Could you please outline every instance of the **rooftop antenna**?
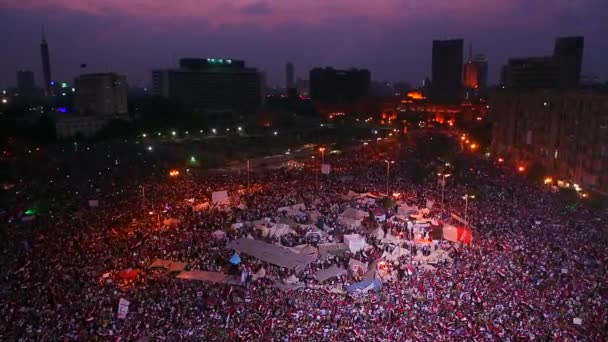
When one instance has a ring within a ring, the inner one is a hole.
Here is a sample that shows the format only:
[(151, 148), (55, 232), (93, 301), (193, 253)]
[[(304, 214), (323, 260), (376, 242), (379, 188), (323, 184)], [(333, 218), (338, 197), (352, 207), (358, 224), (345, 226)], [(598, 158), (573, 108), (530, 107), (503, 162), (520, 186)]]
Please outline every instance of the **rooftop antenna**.
[(46, 41), (45, 31), (44, 24), (42, 24), (42, 41)]

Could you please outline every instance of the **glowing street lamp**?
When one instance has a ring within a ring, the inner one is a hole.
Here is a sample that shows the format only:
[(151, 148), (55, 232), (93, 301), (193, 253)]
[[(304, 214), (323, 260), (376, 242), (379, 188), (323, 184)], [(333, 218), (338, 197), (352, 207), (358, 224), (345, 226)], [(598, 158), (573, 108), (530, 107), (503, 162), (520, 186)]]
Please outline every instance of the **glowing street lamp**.
[(242, 131), (242, 127), (240, 126), (238, 126), (237, 129), (239, 132)]
[(390, 170), (390, 165), (395, 163), (395, 161), (389, 160), (385, 160), (385, 161), (387, 165), (386, 185), (386, 189), (387, 197), (389, 194), (389, 188)]
[(442, 210), (444, 207), (444, 191), (446, 180), (446, 178), (451, 176), (451, 174), (443, 173), (438, 173), (437, 175), (442, 178), (442, 187), (441, 198), (441, 202)]
[(324, 155), (325, 147), (320, 147), (319, 150), (321, 152), (321, 156), (322, 158), (321, 163), (324, 164)]
[(498, 163), (503, 163), (504, 162), (504, 158), (500, 157), (502, 158), (498, 158), (497, 162), (498, 160)]
[(176, 136), (176, 131), (173, 131), (171, 132), (172, 136)]
[(544, 184), (549, 184), (553, 183), (553, 179), (550, 177), (546, 177), (544, 180)]
[(146, 133), (143, 133), (142, 136), (144, 138), (146, 138), (147, 137)]
[(172, 170), (169, 172), (169, 176), (172, 177), (177, 177), (179, 175), (179, 171), (177, 170)]
[(465, 201), (465, 220), (467, 228), (469, 227), (468, 216), (468, 200), (469, 198), (473, 199), (476, 197), (473, 195), (464, 194), (463, 198)]
[(521, 165), (517, 168), (517, 170), (518, 172), (523, 173), (525, 170), (525, 166)]

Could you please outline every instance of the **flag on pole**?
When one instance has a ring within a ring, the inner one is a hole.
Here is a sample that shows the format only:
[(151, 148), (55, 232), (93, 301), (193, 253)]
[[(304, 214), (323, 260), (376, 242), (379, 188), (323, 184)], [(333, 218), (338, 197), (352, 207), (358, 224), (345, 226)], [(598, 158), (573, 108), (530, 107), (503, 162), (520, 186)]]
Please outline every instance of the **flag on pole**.
[(462, 227), (458, 227), (445, 225), (443, 228), (443, 239), (454, 242), (459, 242), (467, 244), (472, 244), (472, 233), (470, 228)]

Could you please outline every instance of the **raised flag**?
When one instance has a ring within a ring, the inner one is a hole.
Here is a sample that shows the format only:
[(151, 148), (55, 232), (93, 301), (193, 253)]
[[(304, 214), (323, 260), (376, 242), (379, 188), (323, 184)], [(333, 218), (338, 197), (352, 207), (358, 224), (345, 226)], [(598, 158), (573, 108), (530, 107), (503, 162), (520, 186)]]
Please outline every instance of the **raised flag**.
[(448, 241), (465, 243), (466, 244), (470, 244), (472, 241), (472, 233), (470, 228), (462, 227), (458, 227), (445, 225), (443, 228), (443, 238)]

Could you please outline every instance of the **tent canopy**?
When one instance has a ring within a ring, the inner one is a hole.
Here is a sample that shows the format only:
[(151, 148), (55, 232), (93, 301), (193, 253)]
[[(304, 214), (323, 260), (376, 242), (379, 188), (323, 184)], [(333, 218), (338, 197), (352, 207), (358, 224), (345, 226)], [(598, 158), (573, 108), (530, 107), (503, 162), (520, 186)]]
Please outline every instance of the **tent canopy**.
[(289, 269), (302, 269), (307, 265), (314, 261), (318, 257), (296, 253), (288, 249), (278, 246), (260, 241), (244, 238), (239, 238), (241, 239), (230, 242), (227, 247), (236, 251), (249, 255), (266, 262), (272, 264)]

